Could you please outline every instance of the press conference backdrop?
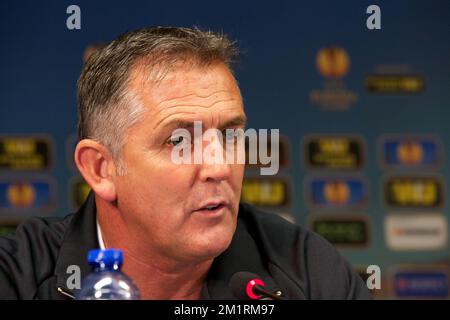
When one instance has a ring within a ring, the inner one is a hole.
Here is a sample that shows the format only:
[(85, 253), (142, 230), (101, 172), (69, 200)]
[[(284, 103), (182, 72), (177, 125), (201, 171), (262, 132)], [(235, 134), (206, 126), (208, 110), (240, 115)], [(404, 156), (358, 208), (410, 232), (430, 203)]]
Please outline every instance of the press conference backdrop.
[[(72, 159), (76, 139), (76, 84), (85, 56), (123, 32), (146, 26), (197, 26), (227, 33), (232, 39), (237, 39), (243, 54), (236, 73), (244, 98), (250, 128), (281, 129), (280, 170), (276, 176), (260, 176), (257, 168), (249, 167), (244, 181), (242, 199), (318, 232), (339, 248), (365, 279), (367, 265), (378, 265), (381, 271), (381, 290), (372, 290), (375, 297), (392, 299), (425, 297), (447, 299), (449, 294), (448, 186), (450, 177), (450, 2), (445, 0), (413, 1), (230, 1), (213, 3), (209, 1), (4, 1), (0, 3), (1, 44), (0, 107), (0, 233), (9, 234), (21, 220), (31, 216), (63, 216), (79, 207), (89, 190), (78, 174)], [(371, 14), (365, 12), (371, 4), (379, 5), (382, 29), (369, 29), (366, 24)], [(74, 3), (81, 11), (80, 29), (67, 29), (67, 20), (74, 11), (65, 12)]]

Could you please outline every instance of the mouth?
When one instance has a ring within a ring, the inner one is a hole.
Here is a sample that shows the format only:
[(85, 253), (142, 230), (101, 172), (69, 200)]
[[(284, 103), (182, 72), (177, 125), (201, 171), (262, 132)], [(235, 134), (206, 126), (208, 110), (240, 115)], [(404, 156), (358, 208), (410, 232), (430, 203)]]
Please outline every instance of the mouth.
[(220, 202), (211, 202), (206, 204), (202, 206), (198, 209), (193, 212), (198, 212), (207, 215), (217, 215), (222, 213), (226, 207), (228, 207), (227, 203), (222, 201)]

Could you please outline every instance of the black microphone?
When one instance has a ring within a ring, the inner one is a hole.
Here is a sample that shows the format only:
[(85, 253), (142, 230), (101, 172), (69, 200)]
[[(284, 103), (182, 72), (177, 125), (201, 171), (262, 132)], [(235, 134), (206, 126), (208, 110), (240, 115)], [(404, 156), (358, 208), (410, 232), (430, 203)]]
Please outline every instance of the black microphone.
[(262, 298), (267, 298), (275, 300), (283, 300), (280, 296), (276, 294), (265, 289), (265, 285), (258, 275), (248, 272), (237, 272), (232, 276), (229, 284), (233, 293), (235, 297), (241, 300), (258, 300)]

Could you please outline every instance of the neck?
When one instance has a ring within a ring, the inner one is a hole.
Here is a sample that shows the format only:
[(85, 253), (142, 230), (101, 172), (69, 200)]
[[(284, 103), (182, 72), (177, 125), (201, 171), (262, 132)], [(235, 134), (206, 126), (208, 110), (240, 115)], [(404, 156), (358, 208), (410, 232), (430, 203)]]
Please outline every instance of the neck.
[(124, 259), (123, 272), (133, 279), (136, 285), (139, 287), (142, 299), (155, 299), (159, 300), (180, 299), (193, 300), (200, 299), (202, 288), (212, 263), (213, 259), (202, 261), (177, 261), (162, 255), (160, 252), (151, 250), (152, 246), (150, 241), (146, 241), (146, 236), (140, 236), (139, 230), (134, 230), (127, 225), (119, 212), (112, 212), (118, 209), (109, 204), (98, 203), (102, 201), (97, 201), (97, 215), (105, 247), (108, 248), (119, 248), (123, 251)]
[(175, 268), (172, 270), (164, 270), (155, 264), (145, 262), (129, 254), (126, 257), (130, 263), (124, 268), (124, 272), (134, 279), (141, 291), (141, 295), (143, 299), (159, 299), (163, 300), (176, 299), (180, 299), (195, 300), (200, 299), (203, 285), (212, 262), (206, 262), (194, 265), (185, 265), (180, 268)]

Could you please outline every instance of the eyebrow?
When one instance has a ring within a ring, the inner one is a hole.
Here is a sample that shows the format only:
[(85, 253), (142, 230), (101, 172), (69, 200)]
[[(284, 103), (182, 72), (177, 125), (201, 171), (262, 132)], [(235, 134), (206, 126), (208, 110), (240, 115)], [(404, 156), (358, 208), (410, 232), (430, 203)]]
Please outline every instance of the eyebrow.
[[(194, 121), (188, 121), (181, 119), (174, 119), (163, 126), (163, 130), (169, 128), (186, 129), (190, 129), (194, 127)], [(235, 126), (243, 126), (245, 127), (247, 123), (247, 118), (244, 114), (243, 116), (238, 116), (231, 119), (220, 125), (221, 126), (217, 129), (223, 129)]]

